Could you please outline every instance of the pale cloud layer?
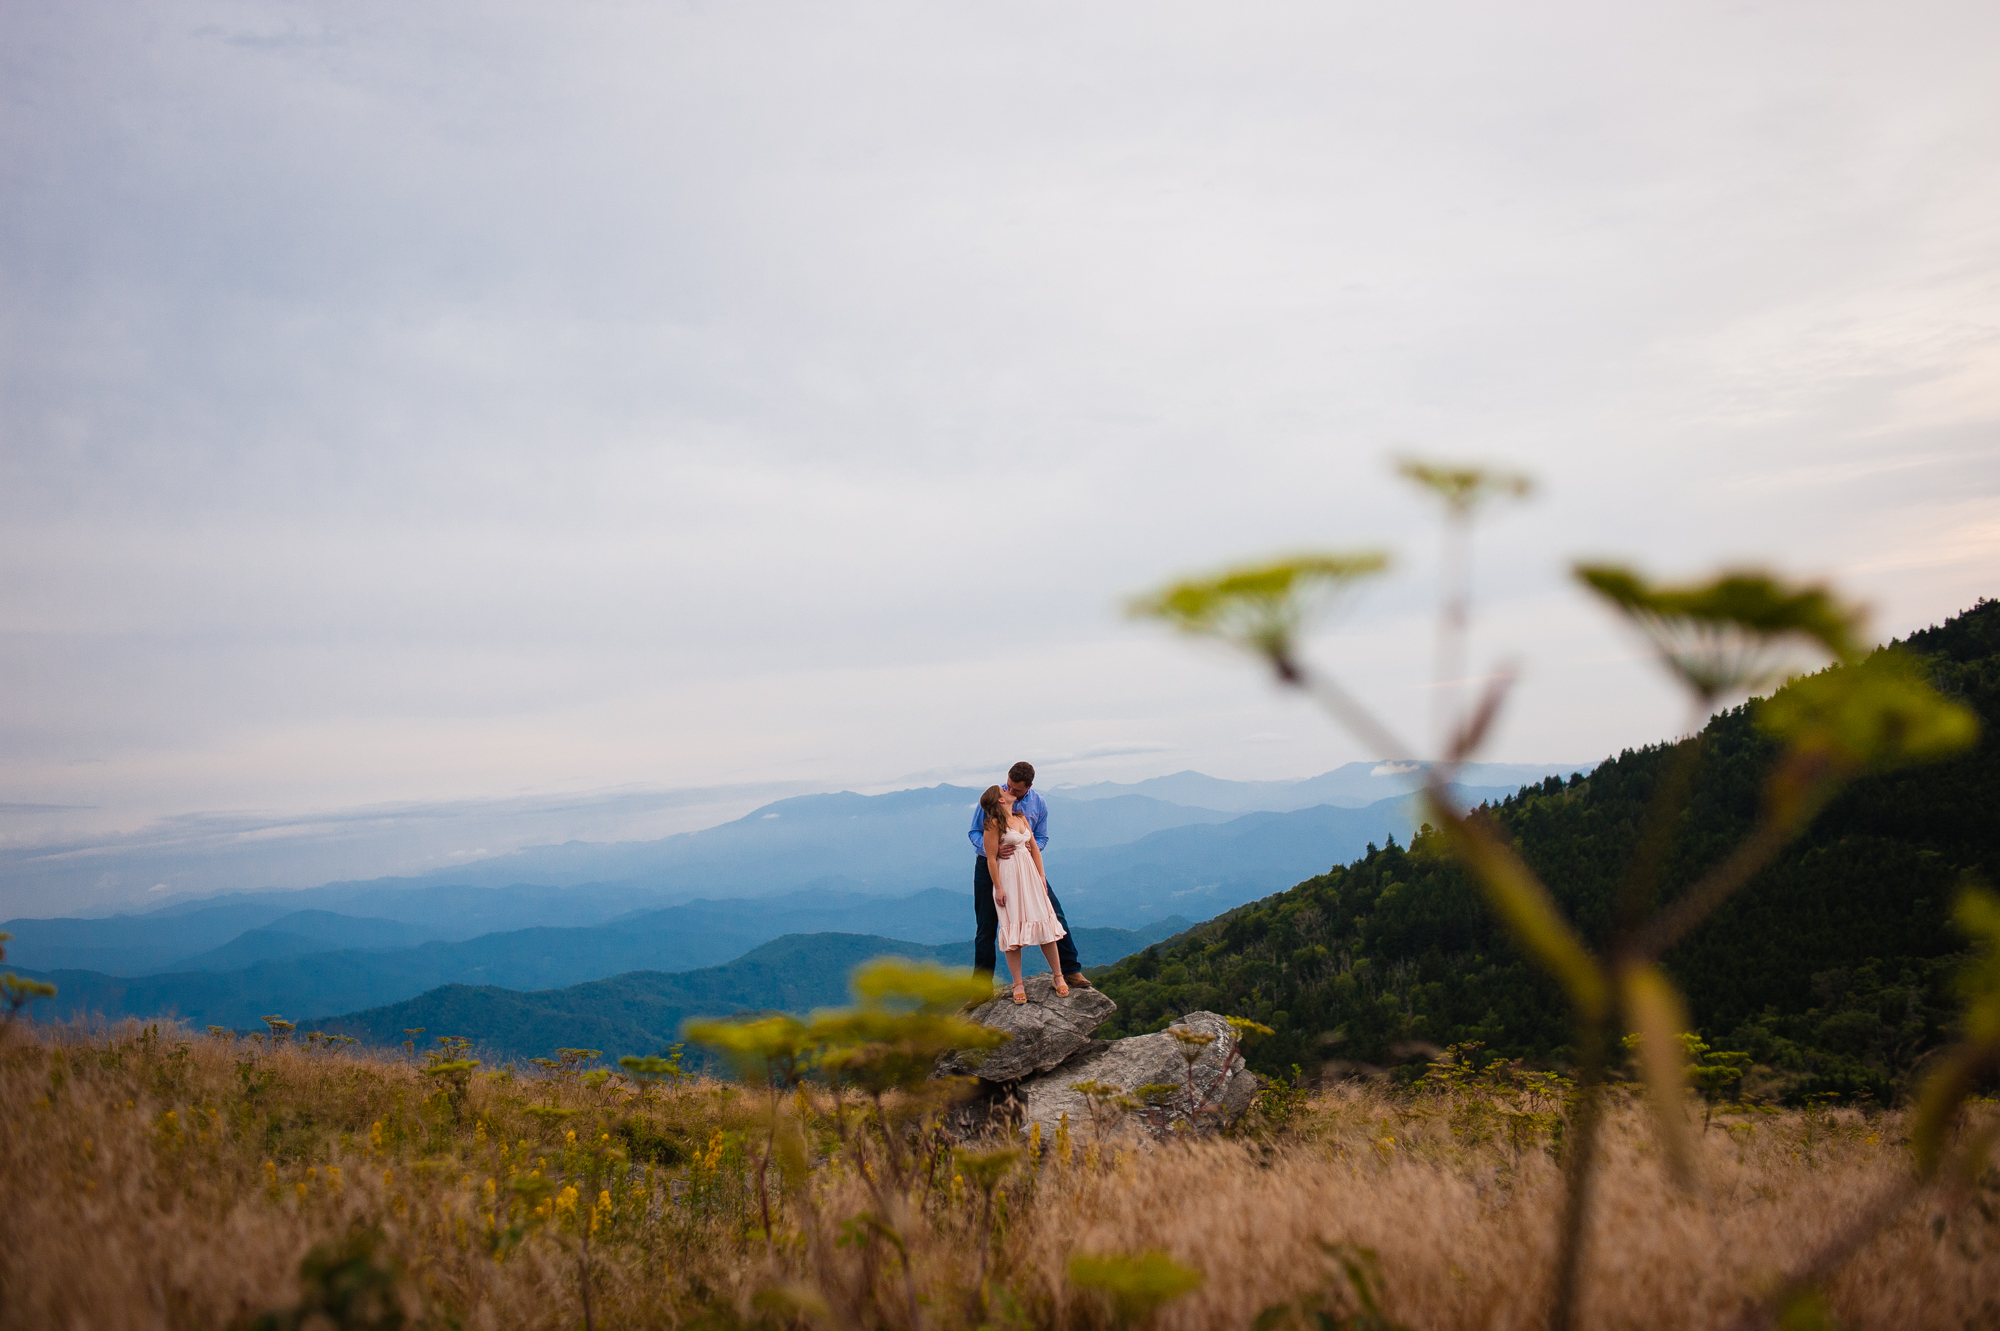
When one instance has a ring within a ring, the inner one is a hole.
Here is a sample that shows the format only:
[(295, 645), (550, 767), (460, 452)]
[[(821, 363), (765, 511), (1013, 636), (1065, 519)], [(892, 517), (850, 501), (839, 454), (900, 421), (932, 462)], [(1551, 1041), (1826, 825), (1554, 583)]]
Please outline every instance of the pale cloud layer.
[[(1903, 633), (2000, 590), (2000, 15), (1990, 3), (1727, 6), (700, 5), (34, 4), (5, 0), (0, 133), (0, 561), (0, 802), (93, 807), (64, 817), (129, 831), (166, 815), (778, 782), (876, 787), (1037, 756), (1055, 778), (1131, 777), (1190, 767), (1232, 777), (1301, 776), (1367, 754), (1239, 664), (1122, 622), (1121, 598), (1170, 574), (1278, 549), (1383, 545), (1403, 559), (1318, 648), (1410, 732), (1428, 717), (1433, 529), (1383, 464), (1399, 451), (1506, 460), (1541, 477), (1541, 496), (1481, 534), (1479, 662), (1517, 656), (1526, 673), (1494, 758), (1583, 761), (1676, 729), (1678, 702), (1562, 572), (1579, 553), (1681, 574), (1745, 560), (1832, 578), (1873, 605), (1879, 634)], [(0, 817), (0, 840), (49, 836), (47, 814)]]

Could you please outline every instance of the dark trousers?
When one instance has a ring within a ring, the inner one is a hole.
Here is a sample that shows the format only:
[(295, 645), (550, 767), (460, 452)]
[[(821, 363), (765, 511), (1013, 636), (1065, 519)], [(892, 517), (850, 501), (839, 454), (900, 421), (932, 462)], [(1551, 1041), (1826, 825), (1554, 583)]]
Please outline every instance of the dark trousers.
[[(982, 856), (975, 860), (974, 881), (974, 902), (977, 927), (973, 968), (975, 972), (991, 976), (994, 972), (997, 958), (996, 944), (999, 921), (993, 897), (993, 883), (987, 859)], [(1058, 920), (1066, 932), (1057, 942), (1059, 960), (1065, 976), (1081, 972), (1073, 934), (1068, 925), (1060, 902), (1050, 887), (1048, 894), (1050, 903)]]

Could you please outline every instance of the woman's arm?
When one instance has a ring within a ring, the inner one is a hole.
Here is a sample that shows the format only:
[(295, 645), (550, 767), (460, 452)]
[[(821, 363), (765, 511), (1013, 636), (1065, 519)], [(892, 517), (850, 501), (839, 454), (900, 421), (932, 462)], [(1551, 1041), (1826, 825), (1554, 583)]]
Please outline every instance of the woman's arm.
[(986, 822), (983, 838), (984, 851), (993, 887), (993, 898), (996, 906), (1004, 906), (1006, 902), (1005, 892), (999, 880), (998, 867), (1002, 861), (997, 856), (1000, 830), (995, 819), (989, 818)]
[(1037, 871), (1046, 886), (1046, 873), (1041, 849), (1032, 836), (1027, 843), (1027, 847), (1032, 854)]

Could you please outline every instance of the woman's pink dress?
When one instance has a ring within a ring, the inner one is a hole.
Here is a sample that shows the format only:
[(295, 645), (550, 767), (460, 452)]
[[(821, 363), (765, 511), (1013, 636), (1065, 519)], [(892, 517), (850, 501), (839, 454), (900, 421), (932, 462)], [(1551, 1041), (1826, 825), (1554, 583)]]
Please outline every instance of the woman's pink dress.
[(1058, 920), (1050, 903), (1047, 889), (1032, 852), (1021, 848), (1027, 846), (1033, 835), (1027, 831), (1006, 830), (1001, 835), (999, 843), (1016, 847), (1018, 852), (1007, 858), (993, 857), (995, 887), (1006, 896), (1006, 905), (995, 904), (999, 922), (996, 945), (1002, 952), (1054, 942), (1064, 936), (1066, 931)]

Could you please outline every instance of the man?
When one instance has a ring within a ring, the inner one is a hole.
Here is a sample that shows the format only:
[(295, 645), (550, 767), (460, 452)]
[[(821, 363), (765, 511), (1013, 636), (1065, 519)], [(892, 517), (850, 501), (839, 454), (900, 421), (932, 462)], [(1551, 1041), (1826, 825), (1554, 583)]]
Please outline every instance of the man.
[[(974, 872), (974, 902), (976, 923), (974, 971), (990, 977), (995, 970), (998, 915), (994, 902), (991, 870), (984, 853), (984, 810), (975, 804), (968, 836), (977, 856)], [(1047, 849), (1047, 808), (1043, 797), (1031, 790), (1036, 775), (1032, 765), (1022, 760), (1009, 769), (1007, 786), (1015, 803), (1015, 811), (1028, 820), (1038, 847)], [(1094, 988), (1082, 972), (1074, 940), (1060, 903), (1050, 885), (1048, 893), (1050, 904), (1066, 932), (1057, 944), (1060, 963), (1070, 987)], [(1005, 860), (1017, 853), (1016, 847), (1002, 845), (996, 853)]]

